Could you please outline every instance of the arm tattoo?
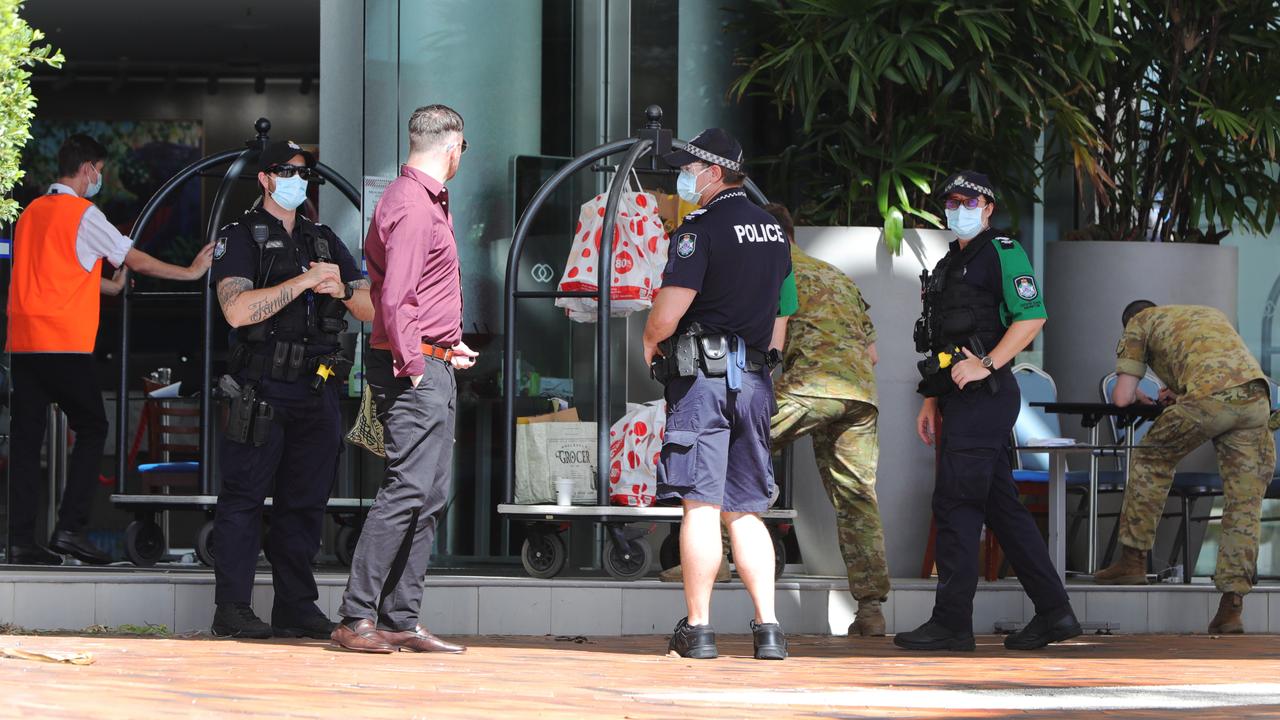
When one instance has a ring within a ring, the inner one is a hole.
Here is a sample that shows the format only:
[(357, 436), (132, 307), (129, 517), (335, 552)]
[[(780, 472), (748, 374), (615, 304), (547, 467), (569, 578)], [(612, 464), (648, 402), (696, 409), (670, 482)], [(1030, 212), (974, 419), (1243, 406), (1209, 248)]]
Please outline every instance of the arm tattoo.
[(217, 295), (220, 306), (225, 314), (242, 293), (253, 289), (253, 282), (246, 278), (236, 277), (227, 277), (217, 285)]
[(371, 281), (366, 278), (348, 282), (348, 286), (354, 290), (367, 289), (371, 287)]
[(249, 306), (250, 317), (248, 322), (253, 323), (261, 322), (277, 313), (293, 300), (294, 293), (292, 288), (284, 287), (276, 297), (254, 303)]

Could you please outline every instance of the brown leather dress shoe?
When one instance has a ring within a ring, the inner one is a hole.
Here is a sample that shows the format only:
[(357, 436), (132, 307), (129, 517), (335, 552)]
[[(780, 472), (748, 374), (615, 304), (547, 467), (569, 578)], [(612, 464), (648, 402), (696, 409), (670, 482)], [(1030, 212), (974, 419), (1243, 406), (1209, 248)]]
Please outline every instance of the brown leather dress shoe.
[(466, 651), (465, 647), (442, 640), (424, 628), (420, 625), (411, 631), (395, 631), (383, 630), (379, 632), (387, 644), (397, 649), (418, 652), (461, 653)]
[(377, 629), (375, 623), (367, 619), (362, 619), (352, 626), (340, 622), (330, 635), (332, 645), (351, 651), (385, 654), (395, 652), (396, 648), (386, 642), (382, 635)]

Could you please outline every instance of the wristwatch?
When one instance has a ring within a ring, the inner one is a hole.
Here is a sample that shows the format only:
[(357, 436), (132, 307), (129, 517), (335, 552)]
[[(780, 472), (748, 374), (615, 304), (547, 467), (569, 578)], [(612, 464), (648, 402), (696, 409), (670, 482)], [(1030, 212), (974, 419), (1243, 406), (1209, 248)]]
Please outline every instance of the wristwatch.
[(354, 294), (354, 288), (349, 284), (345, 284), (345, 291), (342, 300), (347, 301), (351, 300)]
[(986, 370), (993, 371), (995, 370), (992, 358), (988, 355), (983, 355), (980, 360), (982, 365)]

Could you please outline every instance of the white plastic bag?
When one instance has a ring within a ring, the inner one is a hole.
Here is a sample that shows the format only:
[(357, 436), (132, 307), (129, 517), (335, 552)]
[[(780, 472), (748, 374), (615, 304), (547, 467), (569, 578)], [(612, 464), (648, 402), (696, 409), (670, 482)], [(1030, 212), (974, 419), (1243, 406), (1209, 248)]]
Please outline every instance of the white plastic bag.
[[(667, 258), (668, 238), (658, 211), (656, 197), (646, 192), (624, 191), (620, 198), (613, 234), (613, 271), (611, 285), (611, 316), (619, 317), (650, 308), (659, 285)], [(600, 194), (582, 206), (573, 244), (558, 289), (563, 292), (596, 292), (600, 246), (607, 195)], [(595, 298), (558, 298), (555, 305), (565, 309), (570, 318), (579, 322), (595, 322), (598, 311)]]
[(627, 414), (612, 426), (610, 432), (610, 502), (614, 505), (646, 507), (654, 503), (656, 492), (656, 471), (660, 457), (666, 418), (666, 400), (659, 399), (642, 405), (629, 404)]

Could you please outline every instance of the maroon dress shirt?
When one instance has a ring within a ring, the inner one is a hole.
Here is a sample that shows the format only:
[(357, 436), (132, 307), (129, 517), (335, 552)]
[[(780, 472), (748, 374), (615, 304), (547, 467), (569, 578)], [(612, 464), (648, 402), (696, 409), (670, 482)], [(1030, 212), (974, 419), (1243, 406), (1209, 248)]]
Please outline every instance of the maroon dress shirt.
[(402, 166), (400, 176), (390, 183), (375, 208), (364, 247), (375, 314), (370, 342), (374, 347), (391, 351), (396, 376), (404, 377), (423, 374), (425, 362), (421, 350), (422, 342), (451, 348), (461, 342), (462, 294), (459, 262), (450, 209), (448, 191), (442, 183), (423, 172), (408, 166)]

